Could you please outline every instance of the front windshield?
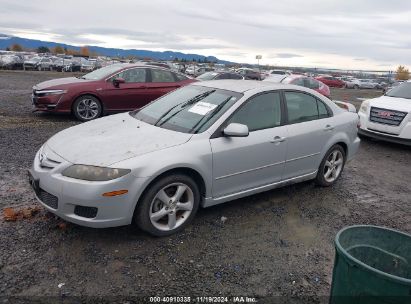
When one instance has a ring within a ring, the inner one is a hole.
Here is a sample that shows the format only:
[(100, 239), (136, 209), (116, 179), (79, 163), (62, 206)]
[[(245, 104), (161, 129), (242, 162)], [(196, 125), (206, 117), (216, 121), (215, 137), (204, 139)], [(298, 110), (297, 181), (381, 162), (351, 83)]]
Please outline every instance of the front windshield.
[(217, 73), (213, 72), (209, 72), (205, 73), (197, 77), (197, 79), (202, 80), (210, 80), (214, 79), (217, 75)]
[(39, 57), (34, 57), (30, 59), (32, 60), (30, 61), (37, 62), (38, 62), (42, 59)]
[(243, 96), (241, 94), (229, 91), (199, 86), (187, 86), (172, 92), (162, 97), (140, 109), (130, 113), (130, 115), (137, 119), (155, 126), (180, 132), (187, 133), (201, 133), (209, 127), (229, 108), (239, 99)]
[(101, 68), (89, 73), (82, 76), (83, 79), (92, 80), (99, 80), (109, 76), (122, 68), (122, 65), (120, 64), (114, 64)]
[(392, 88), (386, 95), (387, 96), (400, 98), (411, 99), (411, 82), (407, 82)]

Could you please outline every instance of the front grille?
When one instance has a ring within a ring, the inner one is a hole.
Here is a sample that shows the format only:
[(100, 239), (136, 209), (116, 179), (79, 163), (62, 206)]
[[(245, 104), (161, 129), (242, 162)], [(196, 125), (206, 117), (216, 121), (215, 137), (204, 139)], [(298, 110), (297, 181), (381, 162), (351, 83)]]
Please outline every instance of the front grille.
[(39, 200), (48, 206), (54, 209), (58, 209), (58, 198), (55, 196), (47, 192), (42, 189), (40, 189), (38, 196)]
[(98, 208), (94, 207), (81, 206), (77, 205), (76, 205), (74, 210), (74, 214), (75, 214), (82, 217), (89, 218), (95, 218), (97, 214)]
[(392, 126), (399, 126), (407, 114), (406, 112), (402, 112), (393, 110), (386, 109), (374, 107), (371, 107), (370, 114), (370, 121), (377, 123), (384, 124)]

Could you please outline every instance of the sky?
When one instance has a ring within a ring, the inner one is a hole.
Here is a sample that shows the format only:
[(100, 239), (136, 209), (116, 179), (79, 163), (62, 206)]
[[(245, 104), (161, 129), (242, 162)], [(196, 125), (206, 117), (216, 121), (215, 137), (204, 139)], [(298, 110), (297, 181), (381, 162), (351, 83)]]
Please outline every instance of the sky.
[(205, 1), (185, 0), (152, 0), (148, 1), (130, 0), (72, 0), (68, 1), (54, 0), (0, 0), (0, 33), (26, 38), (39, 39), (77, 45), (91, 45), (129, 49), (141, 49), (159, 51), (171, 50), (217, 57), (220, 59), (244, 63), (257, 63), (256, 55), (262, 55), (261, 64), (352, 69), (395, 70), (399, 64), (411, 67), (411, 1), (403, 0), (265, 0), (244, 1), (240, 0), (209, 0)]

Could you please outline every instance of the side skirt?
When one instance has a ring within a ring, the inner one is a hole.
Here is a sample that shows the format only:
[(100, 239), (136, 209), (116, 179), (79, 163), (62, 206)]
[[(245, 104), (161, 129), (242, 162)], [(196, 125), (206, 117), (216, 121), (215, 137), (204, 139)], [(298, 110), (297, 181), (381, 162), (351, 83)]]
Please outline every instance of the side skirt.
[(317, 170), (314, 172), (296, 177), (281, 181), (266, 185), (250, 189), (235, 193), (219, 197), (213, 198), (214, 197), (205, 198), (203, 202), (202, 207), (208, 207), (219, 204), (229, 201), (248, 196), (252, 195), (277, 188), (291, 184), (298, 183), (304, 181), (310, 180), (315, 178), (317, 174)]

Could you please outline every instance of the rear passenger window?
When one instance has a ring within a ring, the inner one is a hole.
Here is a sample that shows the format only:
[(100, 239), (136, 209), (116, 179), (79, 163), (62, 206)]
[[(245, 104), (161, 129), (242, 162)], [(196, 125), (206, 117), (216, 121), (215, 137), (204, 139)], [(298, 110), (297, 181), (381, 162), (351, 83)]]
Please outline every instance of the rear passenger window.
[(216, 80), (221, 79), (228, 79), (230, 78), (230, 74), (224, 73), (219, 75), (215, 78)]
[(317, 101), (313, 96), (307, 94), (296, 92), (285, 92), (286, 104), (287, 109), (288, 113), (288, 123), (296, 123), (314, 120), (319, 118), (318, 114)]
[(151, 71), (152, 81), (153, 82), (175, 82), (172, 72), (169, 71), (152, 69)]
[(241, 79), (244, 78), (240, 75), (234, 74), (230, 74), (230, 78), (233, 79)]
[(184, 75), (175, 73), (174, 74), (178, 80), (179, 81), (181, 81), (189, 79), (189, 78)]
[(302, 78), (298, 78), (294, 79), (291, 83), (291, 84), (300, 86), (304, 86), (304, 79)]
[(317, 101), (319, 116), (320, 120), (321, 118), (325, 118), (330, 116), (328, 112), (327, 108), (324, 103), (318, 100)]
[(320, 84), (319, 81), (309, 78), (305, 79), (307, 80), (307, 85), (304, 85), (307, 87), (313, 89), (318, 89), (320, 88)]
[(243, 124), (248, 126), (250, 132), (275, 127), (281, 125), (281, 117), (280, 94), (277, 92), (272, 92), (259, 95), (248, 100), (232, 117), (229, 121), (229, 123), (238, 123)]

